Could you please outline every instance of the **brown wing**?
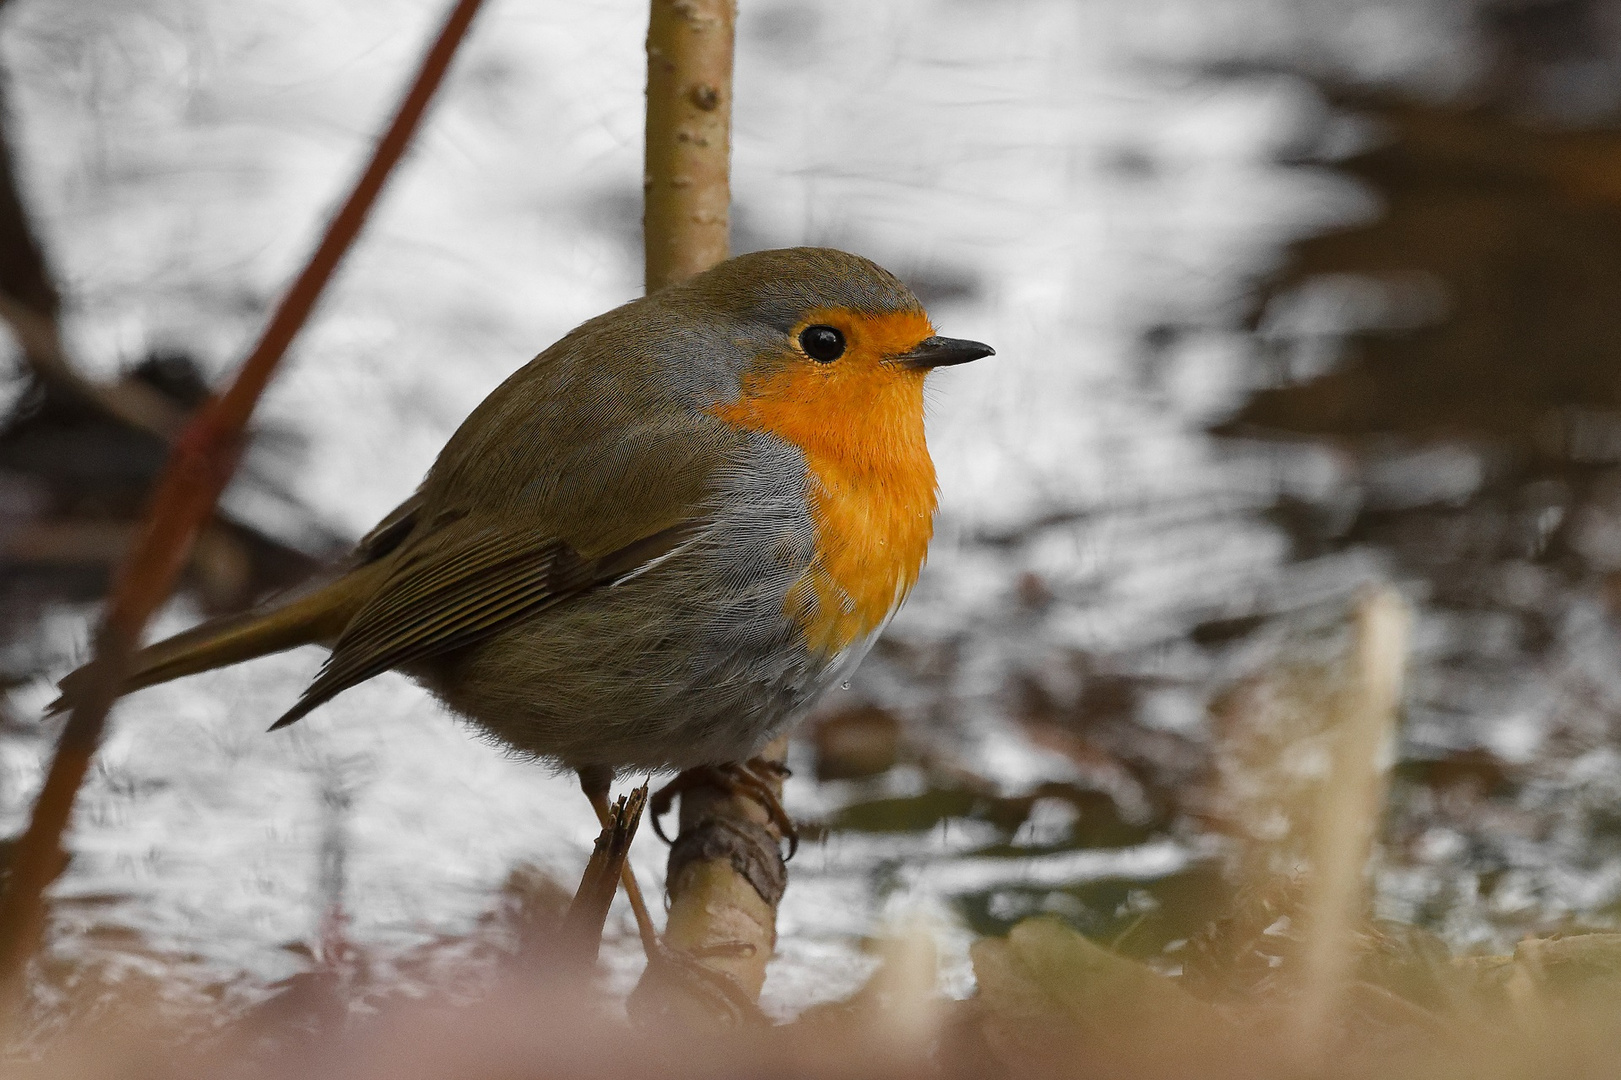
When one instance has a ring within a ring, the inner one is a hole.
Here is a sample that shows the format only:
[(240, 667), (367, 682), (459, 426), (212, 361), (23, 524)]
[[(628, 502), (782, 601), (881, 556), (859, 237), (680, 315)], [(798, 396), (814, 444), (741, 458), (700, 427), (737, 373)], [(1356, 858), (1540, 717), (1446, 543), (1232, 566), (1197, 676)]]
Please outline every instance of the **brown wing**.
[(377, 561), (399, 547), (420, 522), (424, 499), (423, 493), (419, 490), (392, 511), (357, 543), (355, 552), (359, 562), (366, 563)]
[(276, 721), (271, 730), (287, 726), (344, 690), (385, 671), (467, 645), (568, 598), (623, 577), (672, 550), (697, 530), (691, 522), (670, 526), (598, 558), (585, 558), (560, 539), (492, 527), (460, 530), (462, 535), (422, 552), (410, 551), (340, 634), (325, 665), (294, 707)]

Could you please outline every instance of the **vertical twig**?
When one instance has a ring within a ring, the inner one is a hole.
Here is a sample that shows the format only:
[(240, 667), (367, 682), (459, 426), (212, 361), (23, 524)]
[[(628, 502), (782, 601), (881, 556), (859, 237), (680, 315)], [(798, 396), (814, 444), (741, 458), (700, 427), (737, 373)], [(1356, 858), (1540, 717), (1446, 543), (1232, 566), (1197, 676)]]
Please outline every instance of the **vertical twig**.
[(203, 406), (179, 436), (151, 500), (143, 530), (121, 568), (94, 639), (94, 652), (81, 692), (77, 693), (32, 818), (14, 853), (9, 882), (0, 907), (0, 981), (12, 995), (20, 989), (22, 973), (44, 926), (43, 894), (62, 866), (62, 836), (125, 671), (149, 617), (169, 594), (188, 557), (192, 545), (234, 469), (250, 416), (292, 339), (302, 327), (330, 277), (364, 223), (389, 174), (402, 155), (481, 1), (458, 0), (365, 170), (311, 258), (287, 292), (258, 343), (226, 391)]
[(647, 45), (648, 69), (644, 190), (644, 242), (646, 291), (651, 292), (711, 267), (728, 256), (730, 131), (735, 0), (652, 0)]
[(1334, 737), (1331, 770), (1321, 789), (1312, 825), (1310, 853), (1311, 870), (1302, 904), (1301, 984), (1296, 1005), (1295, 1032), (1302, 1055), (1316, 1061), (1332, 1047), (1335, 1022), (1355, 965), (1355, 932), (1362, 916), (1365, 899), (1365, 869), (1384, 806), (1385, 786), (1384, 753), (1393, 735), (1401, 700), (1410, 618), (1405, 602), (1395, 590), (1385, 585), (1368, 591), (1359, 599), (1354, 618), (1355, 637), (1347, 702)]
[(0, 297), (24, 309), (53, 320), (57, 317), (60, 306), (60, 295), (47, 264), (43, 250), (28, 217), (16, 177), (15, 158), (10, 139), (11, 116), (8, 89), (0, 84)]
[[(652, 0), (649, 21), (644, 234), (646, 288), (650, 292), (714, 266), (728, 255), (729, 168), (735, 0)], [(782, 837), (756, 800), (723, 787), (692, 785), (681, 792), (679, 834), (671, 851), (667, 887), (670, 904), (665, 940), (672, 953), (689, 961), (702, 979), (660, 979), (669, 973), (650, 968), (635, 998), (662, 997), (661, 1006), (681, 1008), (667, 991), (685, 985), (694, 1013), (714, 1015), (716, 1005), (735, 1018), (752, 1015), (775, 943), (776, 906), (787, 880), (779, 848)], [(786, 751), (785, 738), (770, 746), (762, 757), (780, 766)], [(765, 782), (780, 797), (781, 777), (773, 771)]]

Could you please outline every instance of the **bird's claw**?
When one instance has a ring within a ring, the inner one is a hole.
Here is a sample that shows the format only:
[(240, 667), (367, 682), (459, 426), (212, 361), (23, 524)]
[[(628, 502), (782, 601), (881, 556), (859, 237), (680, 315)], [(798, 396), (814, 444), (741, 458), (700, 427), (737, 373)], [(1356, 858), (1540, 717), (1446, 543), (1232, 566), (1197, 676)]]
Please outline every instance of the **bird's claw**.
[(648, 815), (654, 832), (668, 844), (673, 842), (662, 829), (661, 818), (670, 811), (676, 796), (695, 787), (708, 786), (752, 799), (764, 809), (771, 823), (788, 842), (788, 850), (783, 862), (791, 860), (797, 851), (799, 840), (798, 831), (772, 787), (773, 782), (779, 782), (792, 774), (785, 764), (764, 758), (754, 758), (747, 762), (702, 766), (684, 771), (654, 793), (648, 804)]

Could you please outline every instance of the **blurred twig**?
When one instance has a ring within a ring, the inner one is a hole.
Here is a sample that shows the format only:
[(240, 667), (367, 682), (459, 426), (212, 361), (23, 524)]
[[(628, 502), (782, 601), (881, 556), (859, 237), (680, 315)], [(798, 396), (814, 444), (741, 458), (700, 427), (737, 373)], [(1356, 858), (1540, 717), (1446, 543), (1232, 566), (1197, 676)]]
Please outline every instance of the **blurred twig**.
[(1355, 612), (1352, 683), (1331, 756), (1330, 773), (1322, 787), (1312, 825), (1311, 868), (1304, 895), (1301, 983), (1296, 1006), (1295, 1034), (1301, 1053), (1319, 1061), (1332, 1045), (1331, 1032), (1351, 980), (1356, 961), (1355, 931), (1362, 921), (1365, 896), (1365, 867), (1383, 809), (1385, 788), (1384, 753), (1393, 733), (1400, 704), (1407, 649), (1409, 615), (1405, 602), (1393, 588), (1380, 587), (1363, 594)]
[(181, 432), (185, 418), (183, 412), (161, 394), (131, 379), (109, 385), (97, 383), (84, 376), (72, 361), (61, 338), (59, 325), (55, 313), (44, 313), (28, 307), (9, 294), (0, 293), (0, 315), (10, 327), (31, 370), (40, 381), (70, 400), (84, 403), (99, 412), (168, 441), (173, 440)]
[(648, 66), (646, 131), (644, 233), (646, 290), (651, 292), (709, 268), (728, 257), (729, 164), (733, 42), (736, 11), (734, 0), (652, 0), (647, 44)]
[[(30, 506), (24, 521), (11, 523), (0, 542), (0, 564), (14, 580), (23, 576), (52, 578), (52, 592), (85, 590), (86, 598), (105, 594), (110, 576), (138, 532), (137, 500), (145, 497), (169, 445), (208, 392), (186, 358), (155, 354), (111, 383), (91, 380), (75, 362), (61, 336), (61, 296), (17, 182), (4, 90), (0, 84), (0, 319), (11, 331), (31, 379), (41, 393), (25, 395), (0, 425), (0, 470), (50, 491), (48, 511)], [(195, 545), (189, 570), (208, 610), (239, 607), (266, 585), (286, 585), (307, 575), (315, 565), (314, 553), (287, 545), (218, 511)], [(68, 434), (74, 451), (62, 455), (52, 440)], [(75, 578), (72, 586), (62, 585), (63, 571)]]
[(151, 501), (142, 535), (124, 562), (95, 636), (93, 657), (81, 692), (76, 697), (28, 828), (19, 843), (0, 910), (0, 976), (13, 996), (21, 989), (23, 971), (44, 926), (43, 893), (61, 868), (61, 837), (130, 658), (150, 616), (168, 596), (198, 534), (235, 467), (247, 422), (289, 344), (304, 324), (334, 270), (364, 224), (388, 176), (406, 148), (480, 4), (480, 0), (459, 0), (449, 15), (368, 165), (306, 266), (288, 290), (260, 340), (225, 393), (206, 402), (180, 434)]

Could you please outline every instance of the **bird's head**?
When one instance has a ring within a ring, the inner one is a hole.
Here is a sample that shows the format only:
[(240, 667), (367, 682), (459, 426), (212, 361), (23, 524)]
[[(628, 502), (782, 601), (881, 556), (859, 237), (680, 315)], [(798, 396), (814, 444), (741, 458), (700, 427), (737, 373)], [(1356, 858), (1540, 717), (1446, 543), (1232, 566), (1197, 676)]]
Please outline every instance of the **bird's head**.
[(936, 503), (936, 476), (923, 436), (923, 384), (930, 370), (993, 355), (989, 345), (939, 336), (917, 298), (897, 278), (865, 258), (830, 249), (798, 248), (741, 255), (652, 298), (676, 311), (702, 312), (710, 363), (728, 364), (725, 397), (707, 411), (736, 427), (777, 437), (797, 447), (805, 459), (811, 517), (816, 525), (816, 556), (809, 573), (789, 591), (788, 605), (812, 649), (832, 656), (873, 636), (913, 586), (926, 555)]
[(922, 445), (923, 382), (929, 371), (993, 355), (995, 350), (979, 342), (938, 336), (920, 301), (899, 279), (864, 257), (826, 248), (792, 248), (740, 255), (660, 295), (665, 299), (711, 311), (731, 337), (725, 353), (737, 358), (738, 397), (715, 411), (740, 426), (772, 433), (808, 450), (854, 463), (869, 461), (890, 468), (902, 443)]

